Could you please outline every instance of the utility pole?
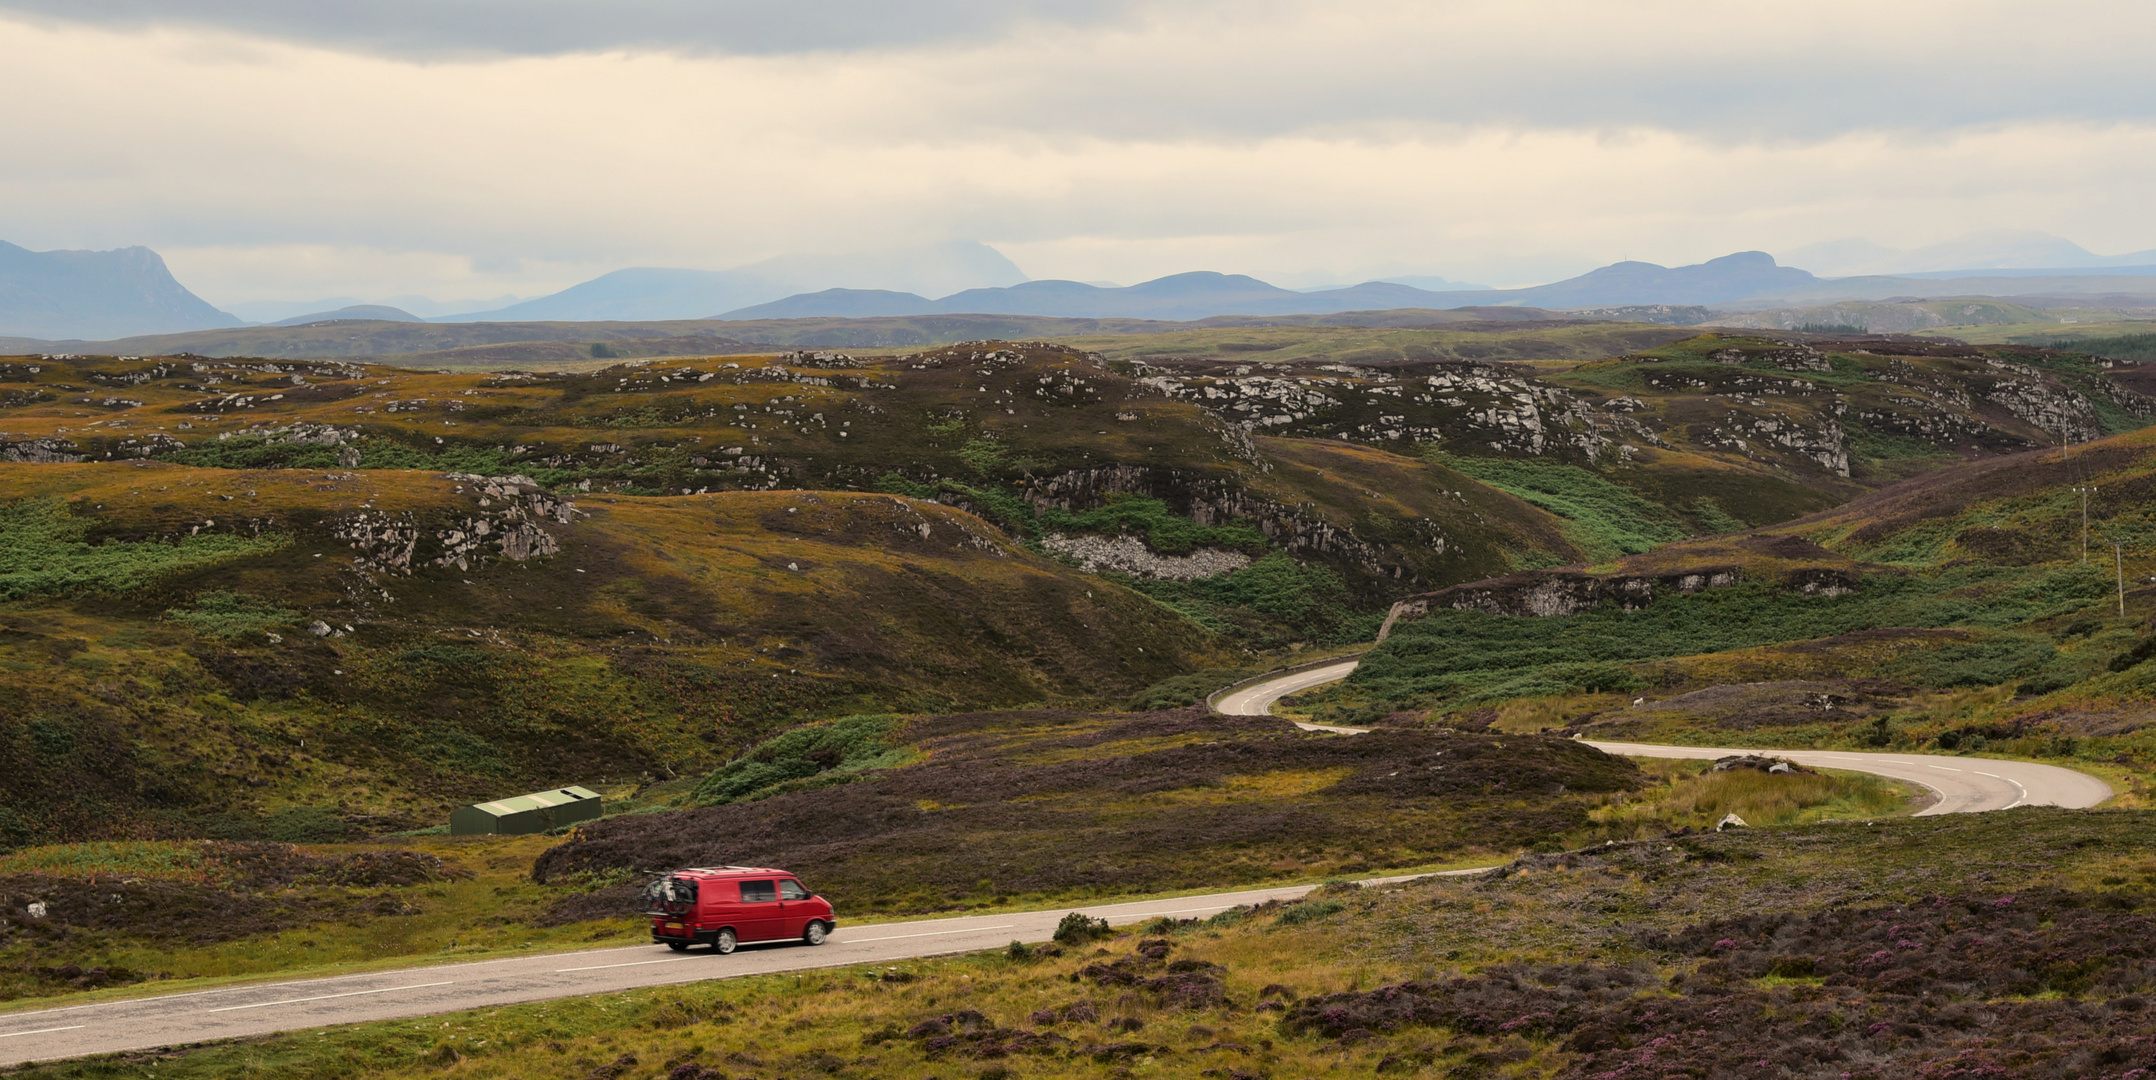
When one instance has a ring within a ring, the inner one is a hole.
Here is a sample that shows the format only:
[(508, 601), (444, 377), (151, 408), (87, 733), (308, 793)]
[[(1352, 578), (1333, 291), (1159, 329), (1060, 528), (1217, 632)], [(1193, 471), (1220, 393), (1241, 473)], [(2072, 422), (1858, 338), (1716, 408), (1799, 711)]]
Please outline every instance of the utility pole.
[(2115, 564), (2117, 573), (2118, 591), (2118, 611), (2121, 618), (2126, 614), (2125, 597), (2123, 582), (2123, 544), (2114, 542)]
[(2078, 486), (2072, 489), (2080, 495), (2082, 524), (2081, 537), (2081, 562), (2085, 567), (2088, 562), (2088, 501), (2090, 494), (2097, 490), (2094, 486)]

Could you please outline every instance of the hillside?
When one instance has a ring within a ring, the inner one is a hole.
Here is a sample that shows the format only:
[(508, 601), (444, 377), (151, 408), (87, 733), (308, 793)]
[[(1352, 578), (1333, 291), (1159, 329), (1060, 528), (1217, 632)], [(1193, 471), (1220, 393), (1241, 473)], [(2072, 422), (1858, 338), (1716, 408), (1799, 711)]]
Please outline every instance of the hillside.
[(1596, 571), (1526, 574), (1443, 590), (1403, 602), (1390, 636), (1346, 685), (1306, 697), (1298, 706), (1322, 716), (1584, 733), (1590, 737), (1732, 745), (1974, 750), (2048, 759), (2114, 776), (2131, 801), (2148, 798), (2147, 770), (2156, 760), (2156, 670), (2150, 625), (2156, 532), (2147, 510), (2156, 475), (2156, 436), (2143, 429), (2061, 451), (2031, 451), (1942, 469), (1811, 516), (1737, 537), (1679, 542)]
[[(13, 840), (123, 834), (326, 836), (429, 823), (453, 802), (548, 784), (605, 782), (626, 791), (704, 770), (773, 729), (855, 711), (923, 711), (1120, 701), (1159, 683), (1158, 702), (1185, 701), (1280, 650), (1367, 641), (1400, 598), (1539, 568), (1613, 561), (1706, 533), (1777, 528), (1904, 477), (2142, 423), (2141, 367), (2062, 353), (1857, 339), (1831, 346), (1706, 335), (1593, 362), (1265, 360), (1228, 347), (1234, 334), (1308, 335), (1280, 353), (1340, 347), (1336, 329), (1219, 329), (1213, 357), (1109, 360), (1060, 346), (981, 343), (880, 359), (828, 353), (719, 357), (573, 373), (433, 374), (353, 364), (142, 358), (21, 359), (0, 365), (8, 672), (25, 723), (6, 742), (25, 781), (2, 796)], [(1566, 324), (1540, 338), (1586, 352), (1623, 330)]]

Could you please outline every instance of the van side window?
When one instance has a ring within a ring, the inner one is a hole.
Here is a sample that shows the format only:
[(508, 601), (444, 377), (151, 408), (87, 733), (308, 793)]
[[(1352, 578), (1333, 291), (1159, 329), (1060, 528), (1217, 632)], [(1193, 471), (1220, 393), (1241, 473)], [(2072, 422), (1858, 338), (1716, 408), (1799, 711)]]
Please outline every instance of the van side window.
[(781, 900), (795, 901), (809, 899), (811, 895), (809, 891), (797, 881), (792, 879), (781, 879), (778, 883)]
[(741, 881), (740, 886), (741, 902), (748, 903), (777, 901), (775, 882), (768, 880), (760, 881)]

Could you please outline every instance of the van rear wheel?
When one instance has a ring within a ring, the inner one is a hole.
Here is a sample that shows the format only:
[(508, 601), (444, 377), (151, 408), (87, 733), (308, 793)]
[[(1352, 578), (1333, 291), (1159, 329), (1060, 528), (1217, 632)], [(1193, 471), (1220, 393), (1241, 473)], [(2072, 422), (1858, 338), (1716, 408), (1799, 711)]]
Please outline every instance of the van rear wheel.
[(719, 931), (713, 942), (713, 949), (719, 954), (729, 954), (735, 951), (738, 943), (737, 935), (730, 928)]
[(823, 944), (827, 939), (829, 932), (828, 926), (820, 921), (811, 921), (804, 930), (803, 941), (810, 946), (817, 946)]

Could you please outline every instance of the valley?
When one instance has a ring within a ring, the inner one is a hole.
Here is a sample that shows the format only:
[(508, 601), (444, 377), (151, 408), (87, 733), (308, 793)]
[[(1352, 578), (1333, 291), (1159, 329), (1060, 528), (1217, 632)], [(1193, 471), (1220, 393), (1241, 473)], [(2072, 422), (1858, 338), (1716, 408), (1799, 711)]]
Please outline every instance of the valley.
[[(1099, 1037), (999, 1010), (1045, 977), (1118, 989), (1094, 1014), (1272, 1044), (1270, 1070), (1329, 1055), (1359, 1071), (1431, 1068), (1485, 1054), (1490, 1075), (1569, 1075), (1636, 1042), (1575, 1039), (1579, 1025), (1488, 1037), (1454, 1020), (1308, 1021), (1370, 987), (1482, 979), (1545, 955), (1455, 926), (1387, 952), (1368, 934), (1417, 905), (1518, 905), (1549, 867), (1607, 867), (1649, 892), (1685, 858), (1747, 890), (1750, 844), (1829, 853), (1857, 828), (1913, 838), (1887, 856), (1809, 855), (1777, 874), (1906, 876), (1986, 866), (2065, 905), (2138, 904), (2130, 876), (2011, 856), (2128, 844), (2149, 793), (2146, 505), (2156, 368), (2075, 348), (1560, 321), (1455, 328), (1221, 327), (1115, 338), (970, 342), (880, 354), (792, 349), (545, 369), (426, 371), (344, 360), (36, 355), (0, 360), (0, 762), (0, 993), (23, 1004), (637, 941), (636, 890), (652, 867), (720, 861), (794, 867), (856, 916), (880, 919), (1093, 906), (1141, 896), (1313, 884), (1469, 865), (1507, 868), (1474, 881), (1328, 887), (1297, 903), (1143, 928), (1142, 939), (1288, 988), (1252, 997), (1233, 976), (1185, 1001), (1134, 937), (1092, 948), (913, 961), (963, 1039), (925, 1050), (923, 994), (821, 974), (812, 1000), (849, 1043), (755, 1036), (835, 1074), (953, 1061), (1015, 1075), (1181, 1066), (1182, 1040)], [(2025, 827), (1916, 824), (1923, 784), (1819, 768), (1796, 779), (1599, 752), (1587, 742), (2013, 757), (2088, 772), (2117, 792), (2102, 811), (2003, 810)], [(528, 1069), (521, 1052), (585, 1054), (592, 1075), (671, 1074), (749, 1036), (717, 1003), (766, 984), (743, 979), (668, 991), (685, 1020), (539, 1022), (530, 1005), (483, 1022), (498, 1034), (364, 1058), (372, 1071)], [(439, 824), (457, 804), (575, 783), (604, 793), (608, 817), (553, 837), (449, 838)], [(1348, 738), (1204, 710), (1207, 695), (1275, 667), (1361, 652), (1354, 675), (1281, 700), (1286, 719), (1373, 730)], [(1725, 980), (1640, 925), (1599, 945), (1622, 970)], [(217, 1048), (111, 1060), (142, 1073), (224, 1069)], [(329, 1035), (241, 1043), (315, 1071)], [(1651, 925), (1679, 936), (1730, 913), (1673, 905)], [(157, 927), (144, 914), (176, 902), (223, 918)], [(2090, 491), (2091, 551), (2119, 565), (2081, 564), (2079, 488)], [(1563, 996), (1561, 984), (1523, 974), (1511, 994)], [(1284, 934), (1308, 950), (1264, 960)], [(1732, 812), (1753, 831), (1712, 832)]]

